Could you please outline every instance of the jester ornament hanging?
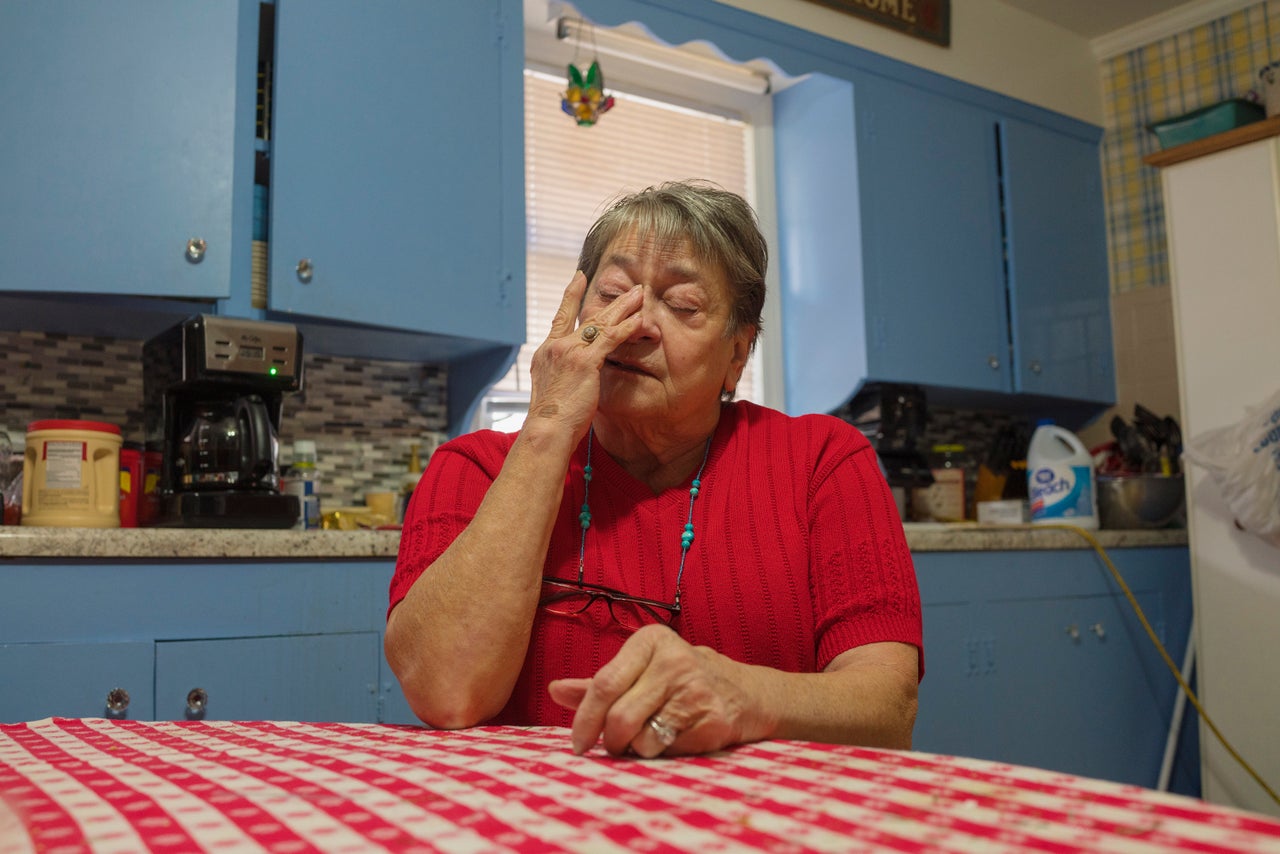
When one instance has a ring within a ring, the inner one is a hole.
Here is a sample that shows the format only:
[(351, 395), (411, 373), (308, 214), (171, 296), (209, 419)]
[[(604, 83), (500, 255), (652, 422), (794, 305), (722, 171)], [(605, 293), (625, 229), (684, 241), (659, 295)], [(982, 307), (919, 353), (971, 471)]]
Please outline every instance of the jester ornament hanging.
[(593, 60), (587, 71), (585, 78), (575, 63), (568, 64), (568, 85), (561, 102), (562, 110), (576, 121), (579, 126), (593, 126), (599, 117), (613, 107), (615, 101), (613, 95), (605, 95), (603, 73), (597, 61)]

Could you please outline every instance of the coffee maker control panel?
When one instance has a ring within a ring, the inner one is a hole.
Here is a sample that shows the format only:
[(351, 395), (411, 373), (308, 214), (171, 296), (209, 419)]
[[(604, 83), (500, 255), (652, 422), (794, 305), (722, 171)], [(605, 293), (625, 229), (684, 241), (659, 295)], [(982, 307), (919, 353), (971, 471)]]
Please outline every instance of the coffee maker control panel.
[(203, 345), (202, 360), (204, 370), (211, 372), (227, 372), (285, 379), (295, 378), (299, 370), (299, 337), (295, 328), (291, 324), (258, 322), (248, 324), (243, 320), (205, 315), (203, 333), (195, 342)]

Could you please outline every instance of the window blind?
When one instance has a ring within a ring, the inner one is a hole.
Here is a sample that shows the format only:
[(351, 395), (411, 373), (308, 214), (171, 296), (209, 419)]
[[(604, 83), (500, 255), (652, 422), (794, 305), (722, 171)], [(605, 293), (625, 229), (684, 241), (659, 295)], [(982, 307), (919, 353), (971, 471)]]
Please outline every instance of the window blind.
[[(574, 273), (583, 238), (594, 220), (619, 196), (663, 181), (696, 178), (709, 180), (752, 200), (749, 125), (744, 121), (611, 90), (617, 102), (593, 127), (580, 127), (559, 108), (566, 79), (527, 69), (525, 73), (526, 213), (527, 250), (527, 335), (514, 366), (492, 391), (528, 394), (531, 356), (546, 337), (566, 286)], [(752, 399), (751, 364), (738, 390), (739, 399)]]

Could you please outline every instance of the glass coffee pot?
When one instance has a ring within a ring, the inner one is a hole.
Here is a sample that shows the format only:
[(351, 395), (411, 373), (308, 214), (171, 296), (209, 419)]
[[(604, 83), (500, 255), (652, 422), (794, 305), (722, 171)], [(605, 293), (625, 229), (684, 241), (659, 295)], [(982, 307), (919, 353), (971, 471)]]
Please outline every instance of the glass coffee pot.
[(200, 402), (190, 408), (188, 424), (180, 432), (180, 441), (176, 460), (179, 490), (227, 489), (232, 490), (276, 490), (279, 486), (277, 459), (278, 440), (264, 401), (259, 395), (244, 395), (230, 400)]

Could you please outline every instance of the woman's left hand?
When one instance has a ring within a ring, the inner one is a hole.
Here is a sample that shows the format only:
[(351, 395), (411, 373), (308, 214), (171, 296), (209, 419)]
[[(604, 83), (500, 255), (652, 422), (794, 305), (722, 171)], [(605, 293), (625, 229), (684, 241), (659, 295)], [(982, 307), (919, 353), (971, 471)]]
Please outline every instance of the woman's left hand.
[(640, 629), (627, 640), (618, 654), (592, 677), (554, 680), (549, 686), (550, 695), (560, 705), (576, 710), (572, 728), (573, 751), (582, 755), (602, 737), (605, 750), (614, 755), (633, 753), (645, 758), (664, 754), (703, 754), (737, 743), (768, 737), (768, 725), (762, 720), (748, 681), (754, 668), (740, 664), (706, 647), (693, 647), (666, 626), (652, 625)]

